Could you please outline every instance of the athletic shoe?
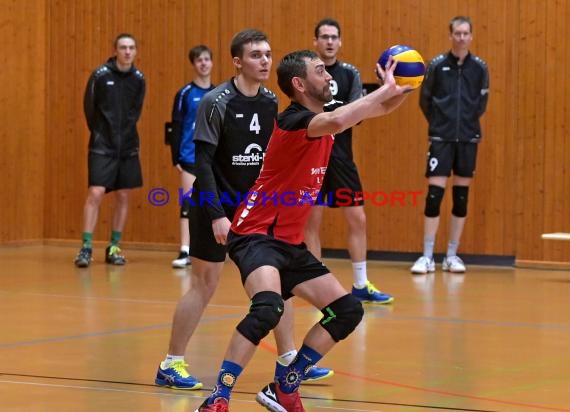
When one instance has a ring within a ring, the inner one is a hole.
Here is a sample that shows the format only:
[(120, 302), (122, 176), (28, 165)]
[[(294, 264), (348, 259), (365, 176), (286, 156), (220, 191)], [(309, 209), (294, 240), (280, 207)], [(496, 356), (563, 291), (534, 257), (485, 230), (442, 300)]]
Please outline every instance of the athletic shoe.
[[(334, 375), (334, 370), (327, 368), (321, 368), (313, 365), (305, 375), (303, 381), (308, 382), (313, 382), (325, 379), (330, 377)], [(284, 374), (287, 367), (276, 361), (276, 370), (275, 374), (280, 376)], [(275, 380), (277, 380), (277, 376), (275, 376)]]
[(462, 259), (457, 256), (448, 256), (443, 259), (442, 268), (443, 271), (447, 271), (453, 273), (463, 273), (467, 270)]
[(229, 412), (229, 408), (228, 401), (224, 398), (216, 398), (212, 404), (207, 404), (208, 399), (205, 400), (199, 408), (194, 411), (196, 412)]
[(184, 251), (181, 251), (176, 259), (172, 261), (172, 267), (175, 268), (184, 268), (189, 265), (191, 265), (191, 260), (188, 253)]
[(170, 362), (169, 368), (163, 368), (161, 363), (156, 374), (155, 383), (158, 385), (175, 389), (196, 390), (200, 389), (204, 386), (199, 380), (189, 374), (187, 371), (188, 364), (181, 360)]
[(84, 268), (88, 267), (92, 259), (92, 249), (90, 248), (82, 247), (76, 257), (74, 261), (75, 265), (80, 268)]
[(313, 365), (305, 375), (303, 381), (308, 382), (313, 382), (325, 379), (334, 376), (334, 370), (327, 368), (321, 368)]
[(411, 274), (426, 274), (429, 272), (435, 272), (435, 264), (434, 259), (426, 256), (422, 256), (417, 259), (413, 266), (411, 268)]
[(275, 412), (305, 412), (300, 397), (298, 390), (289, 394), (283, 393), (280, 389), (278, 384), (274, 383), (270, 383), (263, 388), (256, 396), (256, 401), (270, 411)]
[(126, 259), (123, 255), (119, 254), (121, 253), (121, 249), (117, 246), (115, 245), (111, 245), (106, 248), (106, 257), (105, 259), (106, 263), (116, 265), (123, 265), (126, 263)]
[(367, 281), (364, 287), (360, 288), (356, 288), (353, 284), (352, 291), (352, 295), (361, 301), (366, 302), (382, 304), (387, 304), (391, 303), (395, 300), (391, 295), (384, 293), (380, 292), (370, 281)]

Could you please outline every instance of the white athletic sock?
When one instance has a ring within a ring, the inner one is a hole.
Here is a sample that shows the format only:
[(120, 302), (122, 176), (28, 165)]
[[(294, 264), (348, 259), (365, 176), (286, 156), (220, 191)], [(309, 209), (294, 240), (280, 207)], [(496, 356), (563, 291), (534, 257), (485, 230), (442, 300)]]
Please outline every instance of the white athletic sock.
[(280, 355), (279, 355), (277, 360), (280, 364), (284, 366), (288, 366), (295, 358), (297, 354), (297, 350), (292, 350), (284, 354)]
[(449, 241), (446, 256), (448, 257), (455, 256), (457, 255), (457, 251), (459, 244), (458, 242)]
[(367, 275), (367, 264), (366, 260), (361, 262), (353, 262), (352, 264), (353, 270), (354, 286), (359, 289), (363, 288), (368, 280)]
[(170, 365), (172, 362), (182, 360), (180, 361), (184, 361), (184, 356), (180, 356), (167, 354), (165, 359), (161, 364), (161, 368), (163, 369), (167, 369)]
[(189, 245), (181, 245), (180, 250), (182, 252), (184, 252), (189, 253), (190, 249)]
[(433, 237), (427, 237), (427, 235), (424, 239), (424, 242), (423, 255), (429, 258), (433, 258), (433, 251), (435, 243), (435, 238)]

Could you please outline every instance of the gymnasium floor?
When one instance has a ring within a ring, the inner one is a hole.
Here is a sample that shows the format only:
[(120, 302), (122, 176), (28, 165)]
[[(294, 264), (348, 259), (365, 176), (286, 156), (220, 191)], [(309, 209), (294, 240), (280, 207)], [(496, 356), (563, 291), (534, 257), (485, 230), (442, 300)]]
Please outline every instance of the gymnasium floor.
[[(373, 262), (369, 264), (369, 278), (397, 298), (394, 304), (387, 307), (366, 306), (365, 318), (350, 338), (336, 346), (319, 365), (335, 368), (335, 376), (318, 384), (305, 384), (300, 388), (306, 410), (323, 412), (354, 411), (570, 411), (570, 272), (470, 266), (467, 275), (449, 275), (438, 270), (434, 275), (413, 276), (408, 273), (409, 264)], [(95, 247), (95, 261), (89, 269), (76, 269), (72, 262), (77, 248), (64, 246), (0, 247), (0, 411), (124, 411), (193, 412), (209, 391), (174, 391), (153, 386), (154, 373), (167, 348), (171, 319), (177, 299), (190, 285), (189, 271), (169, 268), (175, 253), (137, 250), (125, 250), (129, 263), (123, 268), (103, 264), (103, 246)], [(230, 334), (248, 307), (234, 264), (227, 263), (223, 279), (186, 353), (193, 372), (211, 389)], [(263, 411), (254, 401), (255, 393), (272, 378), (275, 357), (273, 337), (268, 337), (260, 346), (251, 364), (241, 376), (231, 401), (231, 412)], [(296, 333), (299, 343), (306, 330), (320, 317), (318, 312), (297, 299), (296, 304)], [(325, 261), (347, 287), (351, 284), (350, 262), (343, 260)]]

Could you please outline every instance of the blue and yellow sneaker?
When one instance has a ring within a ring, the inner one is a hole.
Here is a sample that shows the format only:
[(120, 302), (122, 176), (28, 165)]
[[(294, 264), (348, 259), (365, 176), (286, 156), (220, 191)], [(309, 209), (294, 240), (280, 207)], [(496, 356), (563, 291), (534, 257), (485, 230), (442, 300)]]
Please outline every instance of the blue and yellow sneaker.
[(307, 382), (313, 382), (328, 378), (333, 376), (335, 372), (331, 369), (327, 368), (321, 368), (313, 365), (305, 375), (304, 381)]
[[(303, 380), (305, 382), (313, 382), (328, 378), (334, 375), (334, 370), (327, 368), (321, 368), (316, 366), (312, 366), (306, 374)], [(287, 366), (283, 365), (279, 362), (276, 362), (275, 378), (273, 379), (277, 380), (277, 376), (280, 376), (284, 374)]]
[(181, 360), (170, 362), (169, 368), (163, 368), (163, 363), (160, 364), (157, 373), (155, 380), (156, 385), (175, 389), (192, 390), (197, 390), (202, 388), (203, 384), (196, 378), (190, 375), (187, 371), (188, 364)]
[(89, 266), (92, 260), (92, 248), (82, 247), (79, 252), (74, 261), (75, 265), (79, 268), (85, 268)]
[(381, 292), (368, 280), (363, 288), (356, 288), (353, 284), (352, 291), (352, 295), (363, 302), (375, 303), (380, 304), (387, 304), (391, 303), (395, 300), (391, 295)]

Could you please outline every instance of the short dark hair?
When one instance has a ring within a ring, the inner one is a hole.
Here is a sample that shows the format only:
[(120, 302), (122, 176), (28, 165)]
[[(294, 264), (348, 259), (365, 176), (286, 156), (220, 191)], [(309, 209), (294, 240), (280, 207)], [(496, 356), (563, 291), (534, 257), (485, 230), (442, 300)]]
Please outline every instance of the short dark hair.
[(470, 18), (466, 16), (460, 16), (462, 15), (452, 18), (449, 24), (449, 29), (450, 33), (453, 33), (454, 27), (454, 26), (459, 24), (468, 23), (469, 25), (470, 32), (472, 32), (472, 23)]
[(128, 33), (119, 33), (121, 34), (117, 35), (113, 43), (115, 49), (117, 48), (119, 40), (123, 39), (124, 38), (128, 38), (132, 39), (135, 43), (135, 46), (137, 46), (137, 41), (134, 36)]
[(337, 27), (339, 38), (341, 35), (341, 29), (339, 23), (335, 19), (329, 18), (324, 18), (317, 23), (314, 30), (314, 34), (315, 38), (318, 38), (319, 34), (320, 27), (325, 25)]
[(318, 55), (312, 50), (300, 50), (288, 54), (282, 58), (277, 69), (278, 84), (280, 88), (288, 97), (293, 98), (294, 96), (294, 89), (292, 85), (292, 78), (297, 77), (306, 78), (307, 74), (307, 64), (305, 60), (307, 58), (311, 60), (317, 59)]
[(231, 45), (230, 49), (232, 58), (235, 57), (242, 57), (245, 44), (260, 42), (264, 41), (269, 42), (267, 35), (259, 30), (255, 29), (245, 29), (235, 34), (231, 41)]
[(188, 57), (191, 63), (194, 64), (194, 62), (202, 53), (207, 52), (210, 56), (211, 60), (213, 56), (211, 49), (208, 47), (204, 45), (198, 45), (194, 47), (189, 51)]

